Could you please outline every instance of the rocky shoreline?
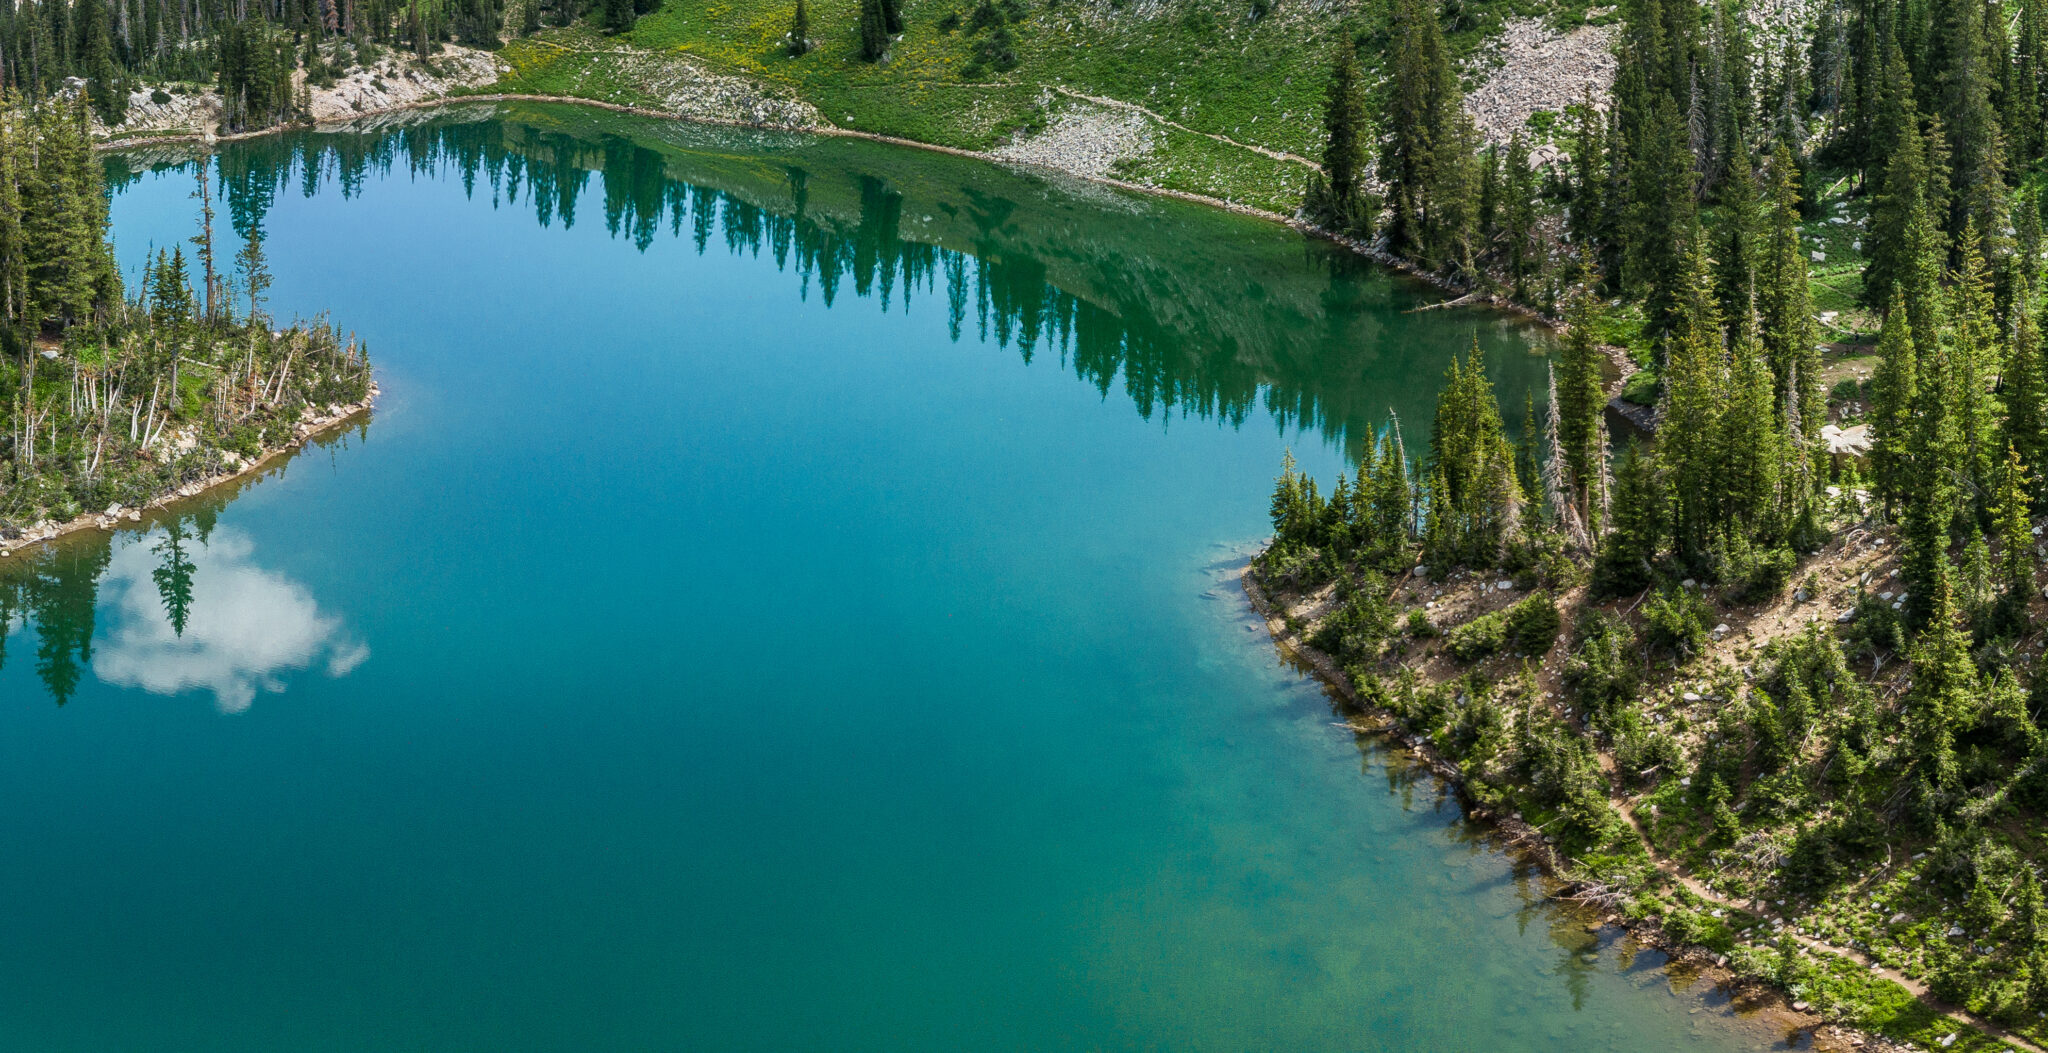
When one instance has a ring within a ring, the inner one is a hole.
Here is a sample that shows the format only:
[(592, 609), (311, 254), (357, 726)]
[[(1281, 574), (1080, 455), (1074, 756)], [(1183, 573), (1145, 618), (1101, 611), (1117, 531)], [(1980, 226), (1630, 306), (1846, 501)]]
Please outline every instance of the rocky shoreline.
[[(1768, 980), (1739, 973), (1728, 967), (1727, 958), (1706, 948), (1675, 941), (1660, 925), (1648, 919), (1631, 918), (1613, 906), (1582, 895), (1586, 889), (1569, 878), (1565, 862), (1548, 836), (1519, 818), (1466, 803), (1467, 819), (1491, 829), (1505, 849), (1537, 866), (1550, 881), (1545, 886), (1546, 896), (1598, 914), (1602, 925), (1624, 929), (1637, 943), (1664, 951), (1673, 963), (1682, 963), (1725, 990), (1747, 1011), (1767, 1012), (1788, 1031), (1808, 1032), (1816, 1050), (1873, 1053), (1913, 1053), (1918, 1047), (1835, 1022), (1794, 1001)], [(1362, 702), (1352, 684), (1331, 658), (1309, 644), (1303, 633), (1296, 632), (1257, 578), (1254, 568), (1248, 564), (1240, 574), (1241, 585), (1252, 607), (1283, 654), (1318, 679), (1344, 712), (1346, 728), (1386, 739), (1452, 787), (1464, 790), (1464, 771), (1422, 737), (1408, 730), (1395, 715)]]
[(0, 532), (0, 559), (16, 551), (74, 533), (89, 530), (112, 530), (124, 523), (140, 522), (145, 512), (187, 499), (253, 474), (280, 457), (302, 448), (305, 443), (371, 411), (382, 390), (373, 380), (368, 396), (360, 402), (346, 405), (330, 405), (322, 411), (309, 407), (292, 429), (292, 440), (263, 450), (254, 459), (232, 461), (227, 471), (197, 480), (160, 494), (140, 507), (114, 505), (101, 512), (84, 514), (67, 521), (42, 521), (8, 535)]

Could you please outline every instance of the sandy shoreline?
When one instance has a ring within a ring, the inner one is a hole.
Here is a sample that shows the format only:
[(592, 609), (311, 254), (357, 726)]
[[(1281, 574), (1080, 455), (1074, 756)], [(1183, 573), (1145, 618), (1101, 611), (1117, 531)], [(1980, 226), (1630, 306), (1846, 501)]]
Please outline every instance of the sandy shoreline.
[(87, 513), (61, 523), (45, 521), (25, 529), (19, 538), (0, 538), (0, 559), (17, 551), (70, 534), (90, 530), (115, 530), (123, 524), (141, 522), (144, 512), (162, 508), (174, 502), (195, 497), (258, 472), (279, 458), (302, 448), (309, 440), (334, 430), (370, 412), (381, 392), (373, 380), (368, 396), (362, 402), (336, 407), (339, 412), (323, 414), (302, 420), (292, 427), (293, 438), (288, 442), (267, 448), (240, 468), (201, 479), (160, 494), (138, 508), (121, 506), (113, 513)]

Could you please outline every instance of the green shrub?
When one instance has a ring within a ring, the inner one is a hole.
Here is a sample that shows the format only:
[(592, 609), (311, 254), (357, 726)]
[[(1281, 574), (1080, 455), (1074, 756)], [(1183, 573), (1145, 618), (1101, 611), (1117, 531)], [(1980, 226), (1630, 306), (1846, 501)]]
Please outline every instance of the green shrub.
[(1418, 608), (1409, 611), (1406, 621), (1406, 630), (1409, 635), (1417, 639), (1428, 639), (1438, 635), (1438, 631), (1435, 625), (1429, 619), (1424, 611)]
[(1470, 662), (1495, 654), (1505, 645), (1509, 635), (1506, 611), (1496, 611), (1479, 617), (1450, 630), (1447, 636), (1446, 649), (1454, 657), (1461, 661)]
[(1712, 613), (1705, 602), (1692, 590), (1667, 588), (1646, 602), (1643, 608), (1646, 640), (1653, 647), (1683, 659), (1700, 651), (1706, 643)]
[(1587, 714), (1592, 727), (1620, 740), (1621, 716), (1632, 713), (1629, 707), (1638, 694), (1639, 680), (1635, 652), (1635, 634), (1624, 620), (1604, 612), (1589, 609), (1580, 615), (1576, 624), (1574, 651), (1563, 669), (1563, 685), (1568, 697)]
[(1650, 406), (1655, 404), (1660, 389), (1659, 378), (1655, 372), (1648, 370), (1640, 370), (1630, 376), (1623, 386), (1620, 396), (1623, 400), (1637, 405)]
[(1547, 651), (1556, 638), (1562, 620), (1549, 593), (1540, 591), (1509, 607), (1481, 616), (1451, 630), (1447, 639), (1447, 650), (1459, 660), (1470, 662), (1501, 652), (1511, 644), (1522, 654), (1539, 655)]
[(1547, 592), (1538, 591), (1506, 610), (1507, 631), (1523, 654), (1540, 655), (1548, 651), (1558, 634), (1561, 622), (1556, 606)]
[(1313, 646), (1343, 663), (1376, 656), (1383, 641), (1395, 631), (1395, 617), (1392, 609), (1383, 597), (1378, 581), (1368, 581), (1361, 587), (1352, 587), (1337, 611), (1325, 619), (1310, 641)]

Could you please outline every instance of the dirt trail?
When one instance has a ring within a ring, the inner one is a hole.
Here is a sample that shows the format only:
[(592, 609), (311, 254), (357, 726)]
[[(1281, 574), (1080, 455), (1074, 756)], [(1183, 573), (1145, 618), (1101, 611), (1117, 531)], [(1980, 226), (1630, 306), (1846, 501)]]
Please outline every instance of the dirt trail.
[(1241, 142), (1219, 134), (1206, 132), (1191, 128), (1144, 106), (1112, 98), (1085, 94), (1059, 85), (1052, 89), (1060, 95), (1108, 107), (1123, 109), (1142, 114), (1164, 125), (1235, 147), (1257, 153), (1272, 159), (1306, 166), (1318, 172), (1322, 171), (1321, 165), (1316, 161), (1290, 153)]

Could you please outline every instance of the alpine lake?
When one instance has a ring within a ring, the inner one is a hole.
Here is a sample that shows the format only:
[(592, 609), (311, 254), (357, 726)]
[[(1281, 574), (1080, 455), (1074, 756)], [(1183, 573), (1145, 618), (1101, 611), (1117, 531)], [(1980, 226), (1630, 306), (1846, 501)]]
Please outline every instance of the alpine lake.
[[(1266, 499), (1287, 449), (1327, 487), (1394, 416), (1418, 455), (1449, 356), (1481, 346), (1512, 424), (1542, 380), (1546, 336), (1513, 318), (1471, 309), (1416, 311), (1443, 296), (1273, 223), (1045, 174), (875, 143), (675, 124), (564, 106), (477, 102), (363, 125), (231, 142), (210, 156), (225, 239), (260, 225), (275, 273), (273, 315), (328, 315), (367, 341), (385, 393), (375, 411), (248, 478), (114, 532), (74, 535), (0, 560), (0, 1050), (33, 1051), (1091, 1050), (1724, 1051), (1804, 1047), (1811, 1038), (1544, 894), (1544, 877), (1466, 818), (1455, 792), (1381, 739), (1352, 732), (1324, 690), (1277, 651), (1235, 576), (1268, 530)], [(108, 156), (116, 248), (132, 284), (148, 255), (196, 233), (195, 151), (163, 146)]]

